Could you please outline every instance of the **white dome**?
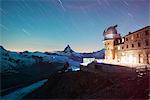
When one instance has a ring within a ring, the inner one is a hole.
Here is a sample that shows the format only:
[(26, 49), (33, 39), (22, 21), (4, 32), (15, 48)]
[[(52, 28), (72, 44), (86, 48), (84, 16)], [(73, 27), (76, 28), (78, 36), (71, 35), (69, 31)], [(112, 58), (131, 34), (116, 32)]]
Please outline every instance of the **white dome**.
[(104, 30), (103, 34), (105, 38), (106, 39), (119, 38), (120, 36), (121, 35), (117, 33), (117, 28), (116, 30), (117, 25), (113, 26), (111, 26)]

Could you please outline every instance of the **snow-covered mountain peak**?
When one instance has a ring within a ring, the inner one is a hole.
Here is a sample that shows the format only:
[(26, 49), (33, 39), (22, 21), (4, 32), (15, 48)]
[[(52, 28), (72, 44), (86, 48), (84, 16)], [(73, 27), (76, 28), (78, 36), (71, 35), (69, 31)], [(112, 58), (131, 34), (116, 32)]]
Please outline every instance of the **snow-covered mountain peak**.
[(5, 48), (2, 47), (4, 46), (0, 46), (0, 55), (8, 52)]
[(64, 50), (63, 52), (67, 53), (71, 53), (74, 52), (68, 44), (67, 46)]
[(2, 47), (4, 46), (0, 46), (0, 51), (7, 51)]

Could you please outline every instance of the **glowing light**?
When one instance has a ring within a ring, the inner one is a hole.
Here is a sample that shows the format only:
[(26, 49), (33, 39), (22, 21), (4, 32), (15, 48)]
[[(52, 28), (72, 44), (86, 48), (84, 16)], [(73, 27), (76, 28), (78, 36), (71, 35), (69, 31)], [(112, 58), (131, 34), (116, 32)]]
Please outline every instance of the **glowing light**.
[(118, 46), (118, 50), (120, 50), (120, 46)]
[(133, 34), (131, 38), (133, 40), (134, 39)]
[(124, 42), (124, 38), (122, 38), (122, 42)]
[(98, 62), (96, 63), (101, 63), (105, 60), (101, 59), (89, 58), (83, 58), (83, 63), (80, 64), (86, 66), (94, 61)]
[(125, 53), (122, 53), (121, 60), (122, 63), (126, 63), (131, 64), (136, 63), (136, 57), (132, 55), (125, 55)]

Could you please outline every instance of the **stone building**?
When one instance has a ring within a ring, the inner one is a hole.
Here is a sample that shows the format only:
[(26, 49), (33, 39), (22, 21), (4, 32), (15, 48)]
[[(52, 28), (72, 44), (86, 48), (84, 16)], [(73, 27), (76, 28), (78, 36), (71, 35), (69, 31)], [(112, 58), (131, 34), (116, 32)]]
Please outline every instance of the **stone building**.
[(134, 32), (130, 32), (126, 35), (122, 37), (117, 31), (116, 27), (118, 26), (116, 25), (114, 26), (112, 26), (104, 30), (104, 34), (103, 32), (104, 38), (105, 52), (105, 60), (108, 62), (117, 62), (122, 63), (139, 64), (150, 64), (150, 26), (145, 27)]

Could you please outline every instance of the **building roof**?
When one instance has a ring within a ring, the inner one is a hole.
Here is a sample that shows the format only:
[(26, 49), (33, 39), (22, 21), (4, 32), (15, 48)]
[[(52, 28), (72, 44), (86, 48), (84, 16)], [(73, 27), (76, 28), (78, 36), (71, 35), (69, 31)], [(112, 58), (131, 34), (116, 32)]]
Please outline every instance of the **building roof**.
[(150, 28), (150, 26), (145, 26), (147, 27), (142, 28), (131, 33), (130, 31), (129, 34), (125, 35), (124, 37), (132, 34), (140, 31), (145, 29)]

